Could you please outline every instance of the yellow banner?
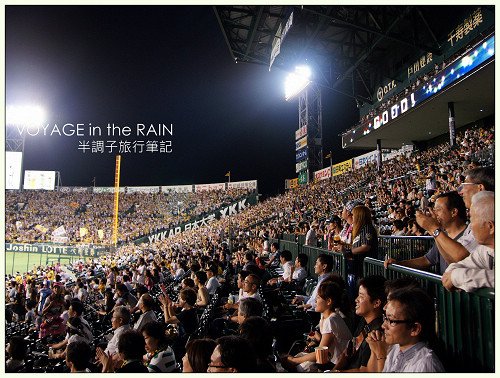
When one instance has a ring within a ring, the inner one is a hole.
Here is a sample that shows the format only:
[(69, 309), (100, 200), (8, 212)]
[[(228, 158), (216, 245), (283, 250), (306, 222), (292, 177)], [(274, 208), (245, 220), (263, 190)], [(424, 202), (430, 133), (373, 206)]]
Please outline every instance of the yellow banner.
[(298, 188), (298, 178), (295, 178), (290, 180), (290, 189), (297, 188)]
[(350, 159), (343, 162), (336, 164), (335, 163), (332, 167), (332, 176), (335, 176), (340, 175), (351, 170), (352, 170), (352, 159)]
[(80, 228), (80, 237), (82, 238), (86, 235), (88, 234), (88, 229), (86, 228)]
[(98, 230), (98, 236), (101, 241), (104, 237), (104, 233), (103, 230)]

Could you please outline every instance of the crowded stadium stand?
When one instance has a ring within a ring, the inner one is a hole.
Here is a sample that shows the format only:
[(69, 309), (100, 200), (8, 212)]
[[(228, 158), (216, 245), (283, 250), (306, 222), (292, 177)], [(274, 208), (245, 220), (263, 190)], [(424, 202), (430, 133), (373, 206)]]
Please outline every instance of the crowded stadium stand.
[[(374, 91), (356, 89), (352, 95), (371, 109), (362, 110), (359, 123), (342, 135), (355, 147), (376, 147), (377, 138), (383, 141), (377, 154), (351, 159), (350, 169), (320, 177), (306, 185), (289, 184), (285, 193), (259, 202), (250, 200), (258, 188), (232, 189), (225, 187), (212, 192), (172, 193), (121, 193), (120, 244), (91, 255), (76, 254), (74, 260), (28, 266), (25, 272), (6, 271), (6, 311), (7, 371), (16, 372), (208, 372), (495, 372), (494, 227), (494, 106), (484, 114), (455, 100), (471, 98), (465, 87), (484, 99), (485, 110), (494, 97), (493, 86), (477, 92), (478, 83), (493, 82), (494, 51), (460, 81), (429, 96), (401, 117), (364, 129), (384, 109), (421, 87), (416, 81), (382, 96), (384, 101), (369, 101)], [(391, 66), (380, 63), (381, 53), (395, 50), (400, 60), (412, 50), (417, 55), (432, 51), (438, 63), (411, 78), (428, 82), (495, 35), (489, 22), (495, 11), (490, 7), (461, 7), (454, 22), (434, 25), (439, 12), (449, 12), (449, 7), (385, 7), (345, 6), (319, 7), (214, 7), (234, 59), (251, 62), (268, 60), (274, 36), (294, 18), (274, 65), (286, 65), (295, 42), (314, 50), (328, 35), (343, 32), (344, 38), (331, 42), (330, 50), (345, 43), (353, 30), (373, 36), (365, 50), (348, 49), (358, 59), (343, 55), (338, 84), (328, 86), (342, 92), (354, 71), (358, 77), (353, 82), (361, 85), (365, 74), (375, 79), (385, 67), (388, 77)], [(110, 240), (111, 194), (88, 192), (11, 191), (6, 193), (6, 244), (48, 242), (54, 231), (63, 225), (70, 240), (82, 244)], [(427, 110), (442, 103), (457, 102), (453, 128), (431, 123), (436, 114)], [(456, 42), (445, 54), (438, 41), (456, 40), (456, 28), (470, 14), (470, 39)], [(409, 40), (402, 32), (418, 25), (435, 38)], [(197, 222), (214, 212), (220, 213), (208, 222)], [(419, 129), (409, 127), (412, 122), (419, 122)], [(413, 148), (401, 148), (410, 141)]]

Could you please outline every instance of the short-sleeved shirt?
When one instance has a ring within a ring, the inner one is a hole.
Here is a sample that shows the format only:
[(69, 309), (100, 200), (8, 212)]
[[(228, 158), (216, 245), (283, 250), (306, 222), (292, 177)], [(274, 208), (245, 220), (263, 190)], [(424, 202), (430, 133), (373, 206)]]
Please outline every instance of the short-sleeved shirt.
[(336, 363), (339, 355), (343, 352), (352, 337), (352, 335), (346, 323), (342, 317), (339, 312), (335, 312), (325, 319), (321, 318), (319, 325), (321, 335), (328, 334), (333, 334), (333, 339), (331, 345), (329, 345), (330, 351), (332, 354), (331, 362)]
[(424, 373), (429, 372), (443, 372), (445, 371), (443, 366), (436, 354), (422, 342), (419, 342), (403, 352), (398, 344), (391, 346), (382, 372), (406, 372), (410, 373), (415, 372), (420, 372)]
[[(438, 243), (434, 243), (434, 244), (425, 255), (425, 258), (429, 261), (432, 266), (436, 266), (438, 267), (437, 272), (442, 275), (445, 271), (449, 264), (448, 263), (439, 252), (439, 250), (437, 244)], [(457, 239), (463, 235), (463, 232), (458, 235), (457, 236), (454, 240), (457, 241)]]
[(371, 350), (368, 344), (365, 339), (367, 334), (372, 331), (381, 329), (383, 321), (382, 317), (373, 319), (368, 325), (363, 317), (355, 332), (355, 341), (353, 345), (354, 351), (351, 357), (349, 358), (347, 364), (341, 368), (347, 370), (350, 369), (357, 369), (363, 366), (367, 366), (369, 360), (371, 355)]
[(152, 357), (147, 366), (149, 372), (163, 372), (165, 373), (174, 371), (176, 367), (176, 362), (174, 354), (171, 348), (167, 346), (167, 349), (158, 352)]
[(363, 272), (363, 261), (365, 257), (371, 257), (376, 258), (378, 251), (378, 240), (377, 233), (375, 229), (372, 225), (366, 224), (360, 230), (358, 235), (353, 239), (352, 248), (359, 247), (363, 245), (367, 245), (371, 247), (369, 251), (365, 253), (361, 254), (353, 254), (353, 264), (352, 273), (356, 274), (359, 277), (361, 277)]

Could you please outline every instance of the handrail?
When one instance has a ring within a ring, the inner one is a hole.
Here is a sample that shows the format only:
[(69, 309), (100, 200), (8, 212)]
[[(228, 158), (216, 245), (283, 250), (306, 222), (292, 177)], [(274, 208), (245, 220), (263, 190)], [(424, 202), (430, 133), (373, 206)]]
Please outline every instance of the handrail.
[[(408, 275), (420, 278), (424, 278), (434, 283), (441, 284), (441, 277), (440, 275), (424, 271), (395, 264), (392, 264), (383, 269), (400, 273), (408, 274)], [(480, 297), (490, 299), (494, 299), (495, 295), (495, 290), (492, 288), (482, 288), (475, 291), (474, 290), (474, 294)], [(384, 262), (380, 260), (368, 257), (366, 257), (363, 264), (369, 264), (384, 267)]]

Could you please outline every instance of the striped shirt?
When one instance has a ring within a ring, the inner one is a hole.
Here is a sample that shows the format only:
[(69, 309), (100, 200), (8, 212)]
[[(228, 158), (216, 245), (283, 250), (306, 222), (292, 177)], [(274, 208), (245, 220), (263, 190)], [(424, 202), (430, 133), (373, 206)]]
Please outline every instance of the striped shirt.
[(149, 372), (173, 372), (176, 367), (176, 362), (174, 354), (171, 348), (167, 346), (167, 349), (159, 351), (154, 355), (151, 358), (147, 366)]

